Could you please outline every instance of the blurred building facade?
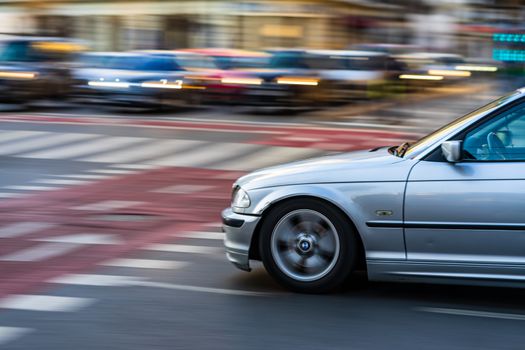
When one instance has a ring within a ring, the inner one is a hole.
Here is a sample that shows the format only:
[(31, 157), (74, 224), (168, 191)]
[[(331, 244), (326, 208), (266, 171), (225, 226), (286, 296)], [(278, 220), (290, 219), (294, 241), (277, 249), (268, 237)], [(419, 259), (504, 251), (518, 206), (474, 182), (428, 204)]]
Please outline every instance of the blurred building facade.
[(321, 0), (287, 1), (263, 0), (241, 1), (203, 0), (109, 1), (57, 1), (53, 0), (39, 1), (13, 1), (0, 1), (0, 32), (5, 33), (62, 36), (81, 38), (91, 43), (95, 50), (121, 50), (134, 49), (200, 47), (228, 47), (252, 49), (266, 47), (288, 47), (343, 48), (353, 43), (365, 41), (377, 34), (377, 26), (386, 21), (399, 21), (399, 11), (391, 11), (398, 6), (359, 0)]
[(0, 33), (45, 35), (84, 38), (94, 50), (167, 49), (193, 47), (225, 47), (255, 49), (271, 47), (345, 48), (352, 44), (363, 42), (379, 42), (413, 44), (435, 50), (454, 51), (472, 56), (490, 56), (492, 34), (501, 24), (518, 26), (524, 12), (520, 0), (296, 0), (105, 0), (0, 0)]

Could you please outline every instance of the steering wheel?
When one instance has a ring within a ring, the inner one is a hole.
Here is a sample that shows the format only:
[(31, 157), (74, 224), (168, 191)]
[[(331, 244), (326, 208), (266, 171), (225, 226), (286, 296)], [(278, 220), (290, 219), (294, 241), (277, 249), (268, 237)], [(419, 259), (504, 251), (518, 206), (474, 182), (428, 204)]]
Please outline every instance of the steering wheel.
[(490, 155), (489, 155), (491, 159), (500, 160), (506, 160), (508, 157), (508, 152), (500, 138), (498, 137), (496, 133), (492, 132), (490, 132), (487, 136), (487, 141), (488, 149), (490, 153)]

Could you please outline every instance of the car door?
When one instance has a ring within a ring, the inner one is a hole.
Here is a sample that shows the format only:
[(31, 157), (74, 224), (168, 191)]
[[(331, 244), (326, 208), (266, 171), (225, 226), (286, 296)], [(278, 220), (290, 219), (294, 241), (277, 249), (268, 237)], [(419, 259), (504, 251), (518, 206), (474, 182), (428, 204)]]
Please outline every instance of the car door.
[[(424, 265), (428, 263), (426, 271), (448, 276), (501, 278), (504, 273), (519, 279), (525, 269), (525, 103), (519, 103), (452, 138), (462, 140), (462, 152), (464, 159), (457, 163), (449, 163), (442, 156), (440, 148), (435, 150), (434, 155), (415, 165), (408, 179), (405, 196), (405, 214), (404, 219), (407, 260)], [(468, 270), (474, 274), (468, 275)]]

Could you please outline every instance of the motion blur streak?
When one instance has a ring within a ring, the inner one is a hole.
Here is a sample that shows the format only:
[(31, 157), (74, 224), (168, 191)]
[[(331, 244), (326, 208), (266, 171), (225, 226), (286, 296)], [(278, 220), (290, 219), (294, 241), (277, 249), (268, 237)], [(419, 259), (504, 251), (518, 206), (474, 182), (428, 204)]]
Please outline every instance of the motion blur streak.
[(37, 77), (37, 73), (27, 72), (0, 72), (0, 78), (13, 79), (33, 79)]
[(300, 85), (316, 86), (320, 83), (318, 79), (311, 79), (296, 77), (288, 77), (286, 78), (278, 78), (277, 81), (278, 84)]
[(492, 66), (484, 66), (460, 65), (461, 66), (456, 66), (455, 69), (460, 70), (470, 71), (487, 72), (496, 72), (498, 69), (498, 67)]
[(90, 86), (110, 87), (123, 88), (129, 88), (130, 86), (130, 84), (129, 83), (121, 82), (113, 82), (95, 81), (91, 81), (87, 83)]
[(457, 70), (430, 70), (429, 69), (428, 74), (432, 75), (441, 76), (446, 76), (465, 77), (469, 77), (471, 76), (471, 72), (467, 71)]
[(421, 80), (443, 80), (444, 77), (443, 76), (433, 75), (424, 75), (408, 74), (404, 74), (399, 76), (400, 79), (404, 79)]

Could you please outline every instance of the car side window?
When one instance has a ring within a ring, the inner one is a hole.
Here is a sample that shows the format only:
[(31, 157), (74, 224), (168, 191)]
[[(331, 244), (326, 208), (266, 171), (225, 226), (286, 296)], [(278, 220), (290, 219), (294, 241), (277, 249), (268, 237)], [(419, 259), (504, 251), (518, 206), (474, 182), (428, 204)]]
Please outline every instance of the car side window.
[(465, 137), (463, 145), (464, 157), (467, 160), (484, 161), (525, 161), (525, 103), (511, 108), (485, 123), (477, 127), (468, 133)]

